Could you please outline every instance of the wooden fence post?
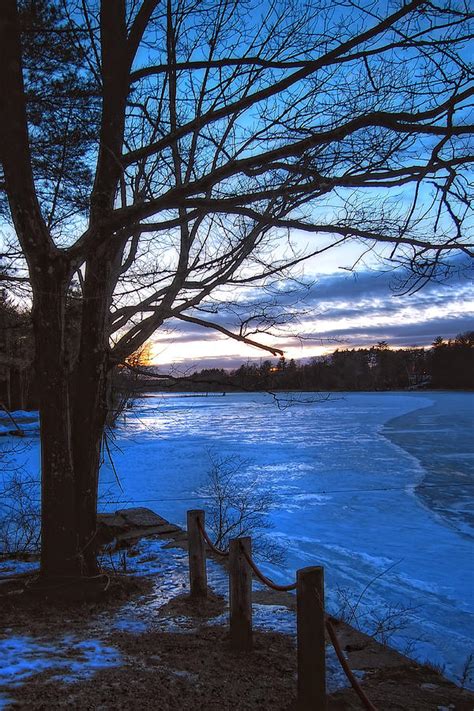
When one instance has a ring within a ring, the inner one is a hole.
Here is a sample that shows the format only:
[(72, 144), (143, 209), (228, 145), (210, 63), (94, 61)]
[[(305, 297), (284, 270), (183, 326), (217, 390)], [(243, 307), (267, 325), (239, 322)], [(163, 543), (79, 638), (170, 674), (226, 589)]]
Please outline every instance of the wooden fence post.
[(230, 642), (233, 649), (246, 652), (252, 648), (252, 576), (250, 567), (243, 554), (244, 550), (250, 557), (251, 553), (251, 537), (242, 537), (230, 540), (229, 553), (229, 587), (230, 609)]
[(201, 533), (199, 529), (198, 520), (203, 528), (205, 527), (205, 510), (189, 510), (187, 514), (188, 551), (189, 561), (189, 570), (190, 592), (191, 596), (197, 598), (207, 597), (207, 580), (205, 544)]
[(308, 711), (312, 710), (325, 711), (327, 707), (326, 690), (325, 635), (324, 582), (324, 570), (322, 566), (304, 568), (297, 571), (297, 625), (298, 709), (302, 711)]

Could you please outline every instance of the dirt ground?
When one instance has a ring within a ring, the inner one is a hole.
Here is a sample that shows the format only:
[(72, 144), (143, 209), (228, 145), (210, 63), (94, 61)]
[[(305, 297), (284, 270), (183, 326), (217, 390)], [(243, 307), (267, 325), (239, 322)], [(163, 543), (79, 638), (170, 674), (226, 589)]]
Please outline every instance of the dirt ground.
[[(292, 638), (276, 633), (255, 632), (253, 652), (237, 654), (230, 649), (227, 629), (207, 623), (224, 610), (224, 601), (212, 595), (206, 604), (196, 605), (185, 595), (181, 595), (160, 609), (159, 616), (179, 618), (181, 614), (192, 620), (193, 625), (178, 632), (149, 632), (111, 631), (106, 642), (120, 651), (123, 665), (97, 671), (91, 678), (70, 683), (60, 682), (54, 669), (38, 673), (16, 688), (0, 687), (0, 691), (13, 701), (7, 708), (41, 710), (64, 708), (104, 710), (225, 711), (258, 709), (272, 711), (292, 711), (296, 709), (296, 653)], [(378, 711), (425, 711), (474, 711), (474, 694), (457, 688), (432, 669), (420, 665), (385, 647), (342, 623), (337, 623), (337, 633), (352, 668), (366, 671), (361, 685)], [(118, 608), (127, 601), (147, 593), (149, 582), (145, 579), (116, 578), (105, 598), (95, 602), (81, 603), (45, 601), (30, 593), (1, 595), (0, 627), (16, 634), (27, 634), (44, 639), (66, 633), (79, 635), (89, 627), (91, 616)], [(351, 687), (331, 695), (328, 700), (328, 709), (362, 709), (361, 704)], [(272, 593), (256, 593), (256, 601), (265, 604), (276, 603)], [(288, 604), (294, 604), (294, 598), (289, 597)]]

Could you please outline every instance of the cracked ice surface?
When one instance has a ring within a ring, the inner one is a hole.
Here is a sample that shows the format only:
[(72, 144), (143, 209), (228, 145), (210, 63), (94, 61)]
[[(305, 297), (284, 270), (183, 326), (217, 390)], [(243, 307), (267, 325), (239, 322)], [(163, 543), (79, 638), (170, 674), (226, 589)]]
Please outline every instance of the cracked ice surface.
[[(447, 675), (458, 681), (466, 658), (472, 650), (473, 622), (473, 597), (472, 539), (474, 531), (472, 511), (474, 472), (474, 394), (457, 392), (339, 393), (325, 403), (310, 402), (306, 396), (290, 408), (278, 409), (269, 395), (239, 393), (213, 398), (156, 394), (138, 401), (117, 429), (114, 459), (124, 493), (117, 488), (111, 468), (104, 465), (101, 474), (101, 490), (109, 510), (131, 505), (148, 506), (175, 523), (184, 524), (187, 509), (207, 507), (200, 494), (209, 469), (209, 449), (225, 456), (239, 456), (250, 462), (241, 474), (277, 496), (277, 504), (271, 514), (274, 537), (287, 551), (286, 569), (262, 565), (263, 571), (277, 582), (286, 583), (298, 568), (316, 564), (325, 566), (327, 608), (337, 615), (339, 590), (352, 595), (352, 603), (363, 597), (358, 609), (369, 620), (374, 613), (389, 614), (397, 604), (409, 610), (407, 627), (393, 636), (389, 643), (403, 652), (411, 642), (414, 657), (446, 666)], [(38, 470), (39, 451), (36, 438), (32, 443), (27, 468), (34, 475)]]
[[(117, 431), (117, 442), (122, 452), (115, 457), (127, 505), (148, 505), (173, 522), (184, 524), (187, 509), (208, 507), (201, 493), (210, 467), (209, 450), (226, 457), (240, 457), (248, 463), (242, 467), (243, 483), (257, 480), (260, 491), (273, 493), (277, 502), (270, 515), (274, 537), (288, 553), (285, 568), (261, 564), (264, 573), (279, 583), (286, 583), (297, 569), (310, 565), (324, 565), (328, 611), (337, 615), (341, 590), (355, 603), (362, 595), (363, 620), (388, 616), (397, 608), (406, 608), (406, 625), (393, 633), (389, 643), (402, 652), (409, 648), (416, 659), (444, 665), (449, 678), (459, 680), (467, 656), (472, 651), (473, 621), (473, 570), (472, 565), (474, 457), (474, 393), (455, 392), (340, 393), (325, 402), (311, 401), (307, 394), (298, 394), (292, 407), (278, 409), (270, 396), (262, 393), (237, 393), (215, 398), (155, 394), (140, 401)], [(112, 480), (107, 467), (103, 468), (103, 482)], [(371, 634), (375, 625), (361, 626)]]

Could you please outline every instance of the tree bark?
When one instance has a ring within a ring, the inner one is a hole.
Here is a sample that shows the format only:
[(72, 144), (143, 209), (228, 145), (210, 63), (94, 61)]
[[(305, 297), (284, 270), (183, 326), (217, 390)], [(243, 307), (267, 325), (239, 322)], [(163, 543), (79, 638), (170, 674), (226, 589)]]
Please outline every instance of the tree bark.
[(66, 575), (91, 576), (98, 572), (96, 557), (97, 503), (101, 447), (107, 411), (106, 394), (108, 375), (107, 352), (103, 338), (97, 339), (96, 328), (105, 331), (103, 324), (105, 309), (104, 294), (95, 293), (96, 299), (86, 298), (82, 320), (82, 336), (78, 355), (71, 367), (64, 335), (66, 331), (65, 295), (54, 294), (51, 283), (47, 291), (48, 309), (42, 303), (35, 304), (34, 313), (48, 313), (46, 321), (34, 316), (40, 402), (42, 490), (42, 540), (41, 573), (43, 577), (54, 578)]
[(75, 516), (78, 541), (78, 552), (81, 562), (81, 572), (85, 575), (94, 575), (98, 570), (96, 554), (97, 510), (99, 475), (101, 452), (106, 414), (105, 402), (107, 375), (105, 363), (96, 358), (96, 363), (90, 363), (90, 372), (85, 368), (80, 368), (76, 376), (76, 396), (73, 409), (73, 457), (75, 484)]
[[(88, 576), (97, 572), (96, 551), (97, 509), (99, 474), (101, 452), (107, 416), (107, 392), (111, 369), (108, 341), (108, 317), (110, 301), (110, 286), (114, 281), (111, 274), (115, 267), (116, 254), (107, 253), (88, 259), (83, 287), (83, 303), (81, 325), (81, 337), (78, 356), (72, 377), (74, 394), (72, 408), (73, 435), (72, 440), (72, 450), (75, 479), (76, 510), (75, 515), (79, 549), (84, 570)], [(116, 248), (120, 254), (120, 245)]]
[(92, 576), (98, 572), (96, 557), (97, 501), (101, 447), (107, 413), (106, 393), (109, 374), (107, 327), (110, 281), (108, 271), (114, 267), (109, 254), (89, 260), (87, 264), (84, 283), (79, 346), (73, 330), (79, 327), (77, 316), (65, 307), (71, 275), (67, 264), (58, 260), (52, 273), (42, 269), (34, 288), (33, 321), (39, 389), (39, 403), (42, 447), (41, 452), (42, 486), (42, 540), (41, 573), (43, 577), (52, 578), (66, 576)]
[(80, 570), (80, 562), (77, 556), (77, 536), (73, 526), (75, 493), (73, 464), (71, 454), (71, 430), (69, 388), (69, 376), (65, 359), (64, 337), (65, 315), (65, 279), (59, 284), (52, 279), (43, 279), (42, 288), (36, 292), (33, 308), (33, 325), (35, 333), (36, 369), (39, 386), (39, 403), (41, 438), (41, 460), (42, 482), (41, 496), (42, 520), (41, 574), (46, 577), (53, 577), (77, 574)]
[(96, 551), (97, 511), (99, 473), (102, 444), (107, 413), (106, 396), (108, 375), (105, 349), (98, 347), (90, 337), (82, 349), (81, 360), (74, 375), (74, 400), (72, 410), (73, 431), (72, 448), (75, 483), (75, 516), (79, 550), (84, 574), (93, 576), (97, 571)]

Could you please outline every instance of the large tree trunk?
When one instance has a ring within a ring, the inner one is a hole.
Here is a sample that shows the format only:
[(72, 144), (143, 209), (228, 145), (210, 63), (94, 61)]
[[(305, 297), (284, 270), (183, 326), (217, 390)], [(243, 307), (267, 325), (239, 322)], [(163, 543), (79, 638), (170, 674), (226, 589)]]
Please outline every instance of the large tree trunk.
[(97, 573), (96, 550), (96, 525), (97, 499), (101, 446), (106, 412), (104, 405), (105, 400), (106, 374), (105, 367), (97, 369), (89, 362), (71, 375), (50, 348), (49, 362), (41, 367), (40, 386), (40, 412), (42, 449), (41, 456), (42, 478), (42, 527), (41, 572), (43, 576), (54, 577), (67, 575), (90, 576)]
[(81, 323), (81, 337), (77, 362), (73, 376), (74, 400), (72, 410), (73, 429), (72, 446), (75, 477), (76, 507), (76, 523), (82, 563), (86, 574), (91, 575), (97, 571), (96, 553), (97, 507), (99, 472), (102, 446), (107, 415), (107, 389), (109, 374), (107, 324), (109, 300), (108, 292), (110, 288), (109, 271), (112, 267), (110, 257), (98, 257), (88, 260), (83, 288), (83, 303)]
[(72, 524), (75, 513), (75, 497), (74, 474), (71, 447), (71, 430), (69, 388), (69, 376), (64, 345), (65, 303), (65, 286), (54, 284), (51, 279), (35, 297), (33, 316), (35, 336), (36, 365), (39, 388), (39, 404), (41, 435), (41, 465), (42, 487), (41, 495), (42, 523), (41, 572), (43, 576), (52, 577), (77, 574), (80, 568), (77, 552), (77, 534)]
[(48, 283), (45, 296), (40, 292), (34, 306), (35, 341), (40, 403), (42, 491), (42, 526), (41, 571), (43, 577), (54, 578), (65, 576), (92, 576), (99, 572), (96, 559), (97, 501), (101, 447), (107, 411), (106, 394), (108, 371), (105, 327), (106, 303), (102, 279), (90, 279), (86, 290), (80, 327), (81, 337), (78, 353), (71, 354), (71, 343), (66, 342), (73, 329), (67, 322), (66, 299), (67, 288), (64, 282), (60, 285)]
[(75, 378), (75, 399), (73, 409), (73, 458), (75, 478), (75, 493), (76, 497), (75, 518), (83, 575), (94, 575), (97, 571), (97, 547), (96, 543), (97, 525), (97, 508), (100, 461), (106, 415), (106, 393), (107, 373), (104, 349), (90, 347), (89, 351), (90, 357), (87, 362), (79, 363)]

